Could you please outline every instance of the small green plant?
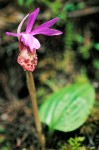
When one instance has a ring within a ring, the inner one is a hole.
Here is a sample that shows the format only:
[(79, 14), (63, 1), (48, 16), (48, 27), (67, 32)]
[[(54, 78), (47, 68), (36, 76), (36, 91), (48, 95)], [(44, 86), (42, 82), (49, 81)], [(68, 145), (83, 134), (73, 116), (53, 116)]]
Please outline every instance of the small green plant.
[(55, 0), (52, 2), (49, 0), (40, 0), (48, 7), (49, 7), (52, 12), (53, 16), (58, 15), (59, 14), (59, 10), (62, 8), (62, 4), (60, 0)]
[(60, 143), (59, 150), (88, 150), (83, 146), (81, 146), (83, 141), (84, 141), (84, 137), (78, 137), (72, 138), (72, 137), (65, 143)]
[(72, 36), (74, 33), (74, 27), (72, 22), (68, 20), (67, 23), (66, 27), (65, 25), (65, 29), (66, 35), (65, 33), (64, 41), (65, 49), (69, 49), (68, 50), (72, 49), (73, 43), (74, 38), (73, 40), (74, 37)]
[(18, 3), (21, 7), (23, 5), (28, 6), (35, 0), (18, 0)]
[(70, 138), (68, 141), (69, 145), (70, 143), (71, 150), (81, 150), (79, 149), (81, 145), (81, 144), (84, 140), (84, 137), (76, 137), (74, 138)]
[(68, 150), (68, 148), (66, 144), (62, 144), (59, 149), (60, 150)]

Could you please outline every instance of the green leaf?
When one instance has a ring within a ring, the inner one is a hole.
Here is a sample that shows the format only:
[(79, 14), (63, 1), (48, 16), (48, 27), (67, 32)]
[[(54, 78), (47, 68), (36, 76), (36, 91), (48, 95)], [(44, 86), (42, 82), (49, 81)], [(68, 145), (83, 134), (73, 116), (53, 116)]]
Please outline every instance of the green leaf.
[(88, 83), (87, 83), (88, 81), (82, 84), (78, 83), (77, 83), (64, 88), (57, 92), (56, 92), (49, 97), (41, 106), (39, 112), (40, 118), (42, 122), (47, 124), (48, 125), (50, 130), (58, 130), (66, 132), (72, 131), (76, 129), (82, 125), (86, 120), (93, 106), (95, 97), (95, 93), (93, 87)]
[(94, 62), (93, 63), (96, 68), (99, 69), (99, 61), (98, 60), (94, 60)]
[(75, 34), (74, 40), (80, 43), (83, 43), (84, 39), (83, 36), (82, 36), (79, 34)]
[(75, 5), (73, 3), (69, 3), (64, 6), (64, 11), (68, 12), (69, 11), (74, 11), (75, 9)]
[(97, 50), (99, 50), (99, 43), (96, 43), (94, 46), (96, 49)]
[(77, 5), (77, 9), (84, 9), (86, 5), (85, 6), (85, 2), (79, 2)]
[(23, 0), (18, 0), (19, 5), (22, 6), (23, 4)]
[(2, 150), (9, 150), (9, 148), (5, 146), (0, 149)]
[(27, 0), (26, 2), (26, 6), (28, 6), (35, 0)]
[(0, 134), (7, 132), (6, 131), (4, 127), (0, 125)]

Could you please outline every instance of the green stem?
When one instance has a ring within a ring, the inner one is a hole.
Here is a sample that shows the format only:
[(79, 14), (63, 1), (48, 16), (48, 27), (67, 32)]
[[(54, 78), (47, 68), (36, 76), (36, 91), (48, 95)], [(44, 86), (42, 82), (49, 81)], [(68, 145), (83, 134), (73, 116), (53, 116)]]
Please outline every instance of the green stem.
[(34, 79), (32, 73), (33, 72), (26, 71), (26, 73), (27, 85), (31, 100), (32, 104), (33, 111), (35, 123), (38, 136), (39, 144), (40, 142), (42, 150), (45, 150), (45, 138), (42, 132), (42, 128), (41, 123), (39, 117), (38, 108), (36, 98), (36, 92), (35, 88)]

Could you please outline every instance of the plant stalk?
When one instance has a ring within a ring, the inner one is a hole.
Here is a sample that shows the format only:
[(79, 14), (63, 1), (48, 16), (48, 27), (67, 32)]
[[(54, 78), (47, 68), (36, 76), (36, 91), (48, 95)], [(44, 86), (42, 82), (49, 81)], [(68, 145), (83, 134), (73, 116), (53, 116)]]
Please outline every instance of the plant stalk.
[(33, 111), (35, 123), (38, 137), (39, 142), (41, 146), (41, 149), (44, 150), (45, 150), (45, 136), (43, 135), (41, 123), (39, 118), (38, 107), (36, 99), (36, 92), (35, 88), (34, 79), (32, 73), (33, 72), (27, 71), (26, 70), (26, 75), (27, 85), (28, 89), (32, 104)]

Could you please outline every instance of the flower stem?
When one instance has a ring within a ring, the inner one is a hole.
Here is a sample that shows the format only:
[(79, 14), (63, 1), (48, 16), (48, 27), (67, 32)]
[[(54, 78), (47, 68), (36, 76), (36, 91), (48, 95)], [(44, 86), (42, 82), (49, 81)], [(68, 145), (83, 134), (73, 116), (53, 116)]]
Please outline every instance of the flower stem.
[(45, 150), (45, 138), (42, 132), (42, 128), (41, 123), (39, 117), (38, 108), (36, 98), (36, 92), (35, 88), (34, 79), (32, 73), (33, 72), (26, 71), (26, 73), (27, 85), (31, 100), (32, 104), (33, 111), (35, 123), (38, 136), (39, 144), (40, 142), (42, 150)]

